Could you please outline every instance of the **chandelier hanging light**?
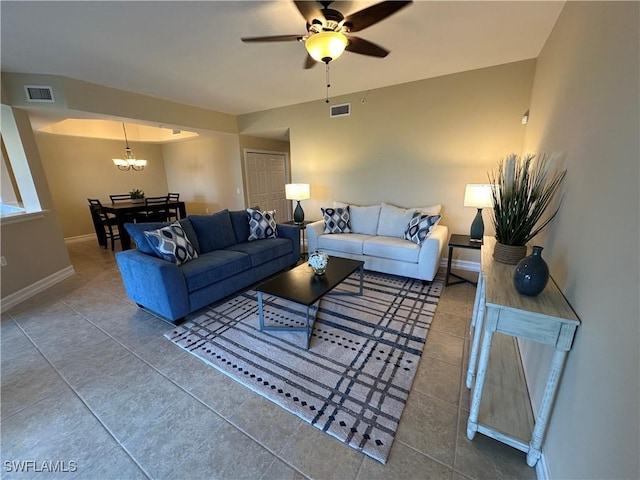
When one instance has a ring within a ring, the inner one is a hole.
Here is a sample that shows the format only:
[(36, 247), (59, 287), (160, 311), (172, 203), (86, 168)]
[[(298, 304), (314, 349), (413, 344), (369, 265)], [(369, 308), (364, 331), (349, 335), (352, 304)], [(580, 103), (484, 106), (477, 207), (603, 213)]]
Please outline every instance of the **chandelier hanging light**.
[(116, 158), (112, 159), (114, 164), (119, 170), (128, 171), (130, 170), (139, 171), (143, 170), (147, 163), (147, 160), (141, 159), (136, 159), (129, 145), (124, 122), (122, 124), (124, 133), (126, 146), (124, 159)]

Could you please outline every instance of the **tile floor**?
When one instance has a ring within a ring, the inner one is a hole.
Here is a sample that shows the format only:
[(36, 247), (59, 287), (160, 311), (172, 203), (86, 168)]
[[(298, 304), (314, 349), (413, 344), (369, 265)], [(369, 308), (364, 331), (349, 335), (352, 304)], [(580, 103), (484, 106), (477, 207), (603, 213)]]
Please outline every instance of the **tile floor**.
[[(126, 298), (112, 252), (100, 249), (94, 240), (67, 244), (77, 275), (1, 314), (1, 429), (2, 478), (36, 478), (51, 477), (94, 479), (166, 478), (175, 479), (377, 479), (468, 479), (535, 478), (535, 470), (527, 467), (523, 453), (478, 434), (472, 443), (465, 436), (470, 396), (462, 381), (468, 347), (468, 327), (475, 289), (467, 284), (445, 287), (420, 365), (387, 465), (381, 464), (351, 449), (199, 361), (162, 338), (170, 324), (138, 308)], [(48, 467), (71, 471), (67, 473), (34, 472)], [(29, 469), (29, 474), (15, 472), (20, 460)]]

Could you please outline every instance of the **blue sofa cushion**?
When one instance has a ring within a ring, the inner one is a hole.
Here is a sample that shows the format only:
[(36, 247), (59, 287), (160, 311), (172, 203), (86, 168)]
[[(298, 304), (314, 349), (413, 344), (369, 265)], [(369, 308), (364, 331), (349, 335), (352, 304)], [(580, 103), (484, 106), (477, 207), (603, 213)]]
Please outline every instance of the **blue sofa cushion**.
[(185, 278), (188, 292), (192, 292), (226, 279), (251, 267), (251, 261), (249, 256), (244, 253), (227, 250), (217, 250), (210, 252), (201, 254), (197, 260), (183, 264), (180, 268)]
[(226, 209), (211, 215), (190, 215), (188, 218), (191, 222), (197, 236), (200, 249), (199, 253), (206, 253), (225, 248), (237, 244), (229, 211)]
[(236, 243), (240, 244), (248, 241), (249, 236), (250, 232), (249, 225), (249, 216), (246, 210), (242, 210), (240, 211), (230, 211), (230, 215), (232, 223), (236, 241)]
[[(125, 223), (124, 225), (126, 230), (135, 243), (138, 250), (143, 253), (158, 257), (158, 255), (149, 242), (144, 232), (163, 228), (170, 225), (173, 222), (151, 222), (147, 223)], [(188, 218), (179, 220), (179, 222), (185, 233), (188, 239), (197, 253), (200, 253), (200, 247), (196, 233), (191, 223)]]
[(292, 253), (293, 249), (292, 240), (284, 238), (272, 238), (242, 243), (229, 247), (225, 250), (230, 250), (244, 253), (249, 255), (251, 259), (251, 266), (254, 267), (268, 262), (278, 257)]

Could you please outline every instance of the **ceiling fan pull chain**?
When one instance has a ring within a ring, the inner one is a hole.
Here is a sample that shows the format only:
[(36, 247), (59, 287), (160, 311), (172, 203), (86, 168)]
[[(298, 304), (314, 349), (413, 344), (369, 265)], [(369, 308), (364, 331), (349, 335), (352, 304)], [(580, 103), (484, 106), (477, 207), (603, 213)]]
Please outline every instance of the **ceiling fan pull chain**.
[(330, 80), (329, 64), (327, 61), (326, 66), (326, 98), (325, 103), (329, 104), (329, 96)]

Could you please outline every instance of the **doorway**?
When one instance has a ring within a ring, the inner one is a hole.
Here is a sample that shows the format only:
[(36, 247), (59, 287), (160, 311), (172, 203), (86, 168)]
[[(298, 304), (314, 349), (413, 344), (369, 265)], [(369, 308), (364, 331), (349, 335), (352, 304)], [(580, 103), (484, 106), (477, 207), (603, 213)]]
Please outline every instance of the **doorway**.
[(279, 222), (292, 220), (291, 203), (285, 198), (285, 184), (288, 183), (289, 173), (287, 153), (252, 150), (245, 150), (245, 177), (248, 207), (259, 206), (261, 210), (276, 210), (276, 217)]

